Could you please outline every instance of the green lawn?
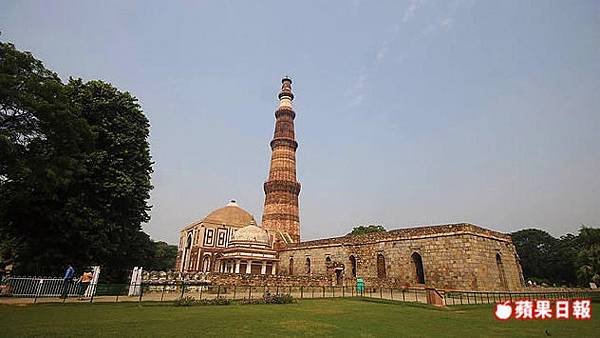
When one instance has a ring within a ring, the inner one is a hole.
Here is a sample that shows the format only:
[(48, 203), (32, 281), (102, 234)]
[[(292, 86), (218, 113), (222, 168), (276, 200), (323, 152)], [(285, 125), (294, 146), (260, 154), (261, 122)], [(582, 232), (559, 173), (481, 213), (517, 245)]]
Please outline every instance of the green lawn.
[(467, 336), (532, 336), (545, 337), (545, 329), (554, 337), (598, 337), (600, 330), (600, 321), (596, 315), (598, 305), (594, 304), (591, 321), (515, 321), (501, 322), (494, 319), (491, 305), (479, 305), (439, 309), (424, 305), (374, 302), (355, 299), (325, 299), (321, 300), (304, 300), (295, 304), (281, 305), (243, 305), (176, 307), (165, 304), (147, 304), (140, 306), (134, 303), (58, 304), (43, 304), (20, 306), (0, 305), (0, 337), (21, 336), (165, 336), (252, 336), (256, 337), (269, 336)]

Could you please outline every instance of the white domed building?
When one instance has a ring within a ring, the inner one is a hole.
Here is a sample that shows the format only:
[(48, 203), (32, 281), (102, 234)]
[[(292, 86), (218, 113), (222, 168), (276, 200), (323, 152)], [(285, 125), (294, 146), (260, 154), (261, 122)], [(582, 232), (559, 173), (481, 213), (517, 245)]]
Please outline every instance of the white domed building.
[(238, 230), (232, 235), (227, 249), (224, 250), (221, 257), (219, 257), (219, 272), (254, 274), (275, 274), (277, 265), (277, 252), (271, 248), (271, 238), (266, 230), (256, 225), (253, 219), (249, 225)]
[(218, 259), (223, 250), (227, 248), (230, 241), (234, 233), (255, 221), (253, 216), (237, 204), (234, 199), (225, 206), (210, 212), (207, 216), (184, 227), (180, 232), (180, 236), (179, 247), (176, 264), (176, 269), (181, 272), (194, 271), (219, 271), (217, 264)]
[(178, 254), (176, 264), (176, 270), (183, 272), (215, 272), (261, 274), (275, 274), (277, 266), (277, 253), (272, 248), (272, 239), (266, 230), (256, 224), (254, 217), (232, 200), (224, 207), (214, 210), (205, 217), (188, 225), (181, 230)]

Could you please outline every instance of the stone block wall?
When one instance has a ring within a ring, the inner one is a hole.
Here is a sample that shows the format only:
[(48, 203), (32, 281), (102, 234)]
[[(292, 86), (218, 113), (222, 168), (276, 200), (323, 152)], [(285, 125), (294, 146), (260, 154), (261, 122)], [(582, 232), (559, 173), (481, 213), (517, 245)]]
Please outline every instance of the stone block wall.
[[(395, 230), (383, 233), (355, 236), (349, 236), (306, 242), (279, 251), (279, 273), (290, 275), (290, 264), (293, 260), (292, 275), (329, 274), (339, 284), (350, 285), (354, 283), (352, 256), (356, 261), (356, 276), (364, 279), (367, 286), (388, 287), (423, 286), (417, 280), (417, 268), (412, 256), (415, 252), (421, 256), (426, 286), (441, 289), (486, 290), (520, 290), (523, 285), (522, 273), (516, 252), (510, 236), (468, 224), (448, 225)], [(310, 259), (310, 274), (308, 272), (307, 258)], [(380, 262), (378, 268), (378, 254), (383, 256)], [(382, 265), (386, 267), (382, 274)]]

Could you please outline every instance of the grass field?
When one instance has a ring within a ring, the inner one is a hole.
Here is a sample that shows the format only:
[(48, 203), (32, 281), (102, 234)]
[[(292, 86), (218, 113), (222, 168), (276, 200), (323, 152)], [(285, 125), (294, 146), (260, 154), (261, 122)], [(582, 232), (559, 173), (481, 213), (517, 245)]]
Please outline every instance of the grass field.
[(104, 304), (43, 304), (19, 306), (0, 305), (0, 337), (25, 336), (159, 336), (163, 337), (176, 336), (252, 336), (256, 337), (271, 336), (429, 336), (503, 337), (510, 336), (546, 336), (545, 329), (554, 337), (598, 337), (600, 332), (600, 322), (594, 312), (599, 306), (594, 304), (591, 321), (515, 321), (501, 322), (494, 319), (491, 305), (479, 305), (439, 309), (424, 305), (386, 302), (364, 301), (357, 299), (324, 299), (320, 300), (304, 300), (295, 304), (281, 305), (243, 305), (176, 307), (170, 305), (147, 303), (141, 306), (135, 303)]

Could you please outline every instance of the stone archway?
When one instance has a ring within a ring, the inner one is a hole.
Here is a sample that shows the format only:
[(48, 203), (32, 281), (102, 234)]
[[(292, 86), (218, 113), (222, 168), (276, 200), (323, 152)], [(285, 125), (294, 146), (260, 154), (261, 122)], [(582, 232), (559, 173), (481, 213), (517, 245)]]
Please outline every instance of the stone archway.
[(422, 259), (421, 255), (417, 252), (414, 252), (411, 256), (414, 266), (416, 274), (416, 282), (419, 284), (425, 284), (425, 279), (424, 268)]
[(204, 255), (203, 259), (202, 260), (201, 271), (204, 272), (209, 272), (211, 267), (210, 255)]
[(386, 278), (386, 273), (385, 258), (383, 254), (382, 253), (378, 253), (380, 254), (377, 254), (377, 263), (376, 261), (377, 267), (377, 276), (379, 279), (383, 279)]
[(356, 277), (357, 275), (357, 260), (355, 256), (353, 255), (352, 254), (349, 258), (351, 265), (351, 277)]
[(183, 251), (181, 269), (182, 272), (188, 270), (190, 261), (191, 250), (193, 239), (193, 235), (191, 231), (187, 236), (186, 240), (186, 244)]

